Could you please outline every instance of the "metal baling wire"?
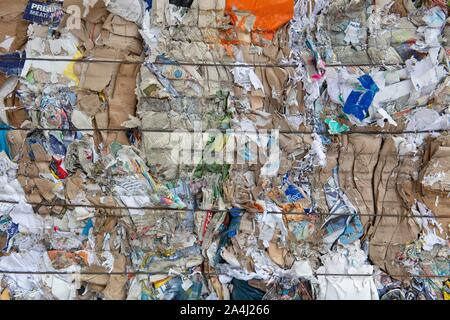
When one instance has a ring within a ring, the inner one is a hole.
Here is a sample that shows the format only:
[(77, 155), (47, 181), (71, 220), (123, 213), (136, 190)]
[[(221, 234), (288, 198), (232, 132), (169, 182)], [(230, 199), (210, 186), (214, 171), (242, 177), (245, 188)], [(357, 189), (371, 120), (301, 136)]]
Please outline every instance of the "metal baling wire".
[[(134, 210), (143, 210), (185, 212), (207, 212), (218, 213), (229, 212), (229, 210), (209, 209), (203, 209), (199, 208), (195, 209), (183, 208), (154, 207), (140, 207), (118, 206), (96, 205), (73, 204), (52, 202), (41, 202), (37, 203), (29, 202), (22, 202), (24, 204), (28, 204), (31, 206), (52, 206), (59, 207), (78, 208), (76, 207), (85, 208), (107, 209)], [(328, 213), (314, 212), (310, 213), (300, 212), (285, 212), (267, 211), (266, 214), (281, 215), (301, 215), (306, 217), (325, 216), (352, 216), (355, 214), (346, 214)], [(433, 215), (418, 215), (410, 214), (402, 217), (419, 218), (450, 218), (450, 215), (435, 216)], [(373, 216), (384, 217), (399, 217), (398, 215), (392, 214), (385, 214), (381, 215), (371, 214), (357, 214), (360, 216), (365, 216), (369, 217)], [(0, 203), (11, 204), (20, 204), (21, 202), (16, 201), (0, 200)], [(123, 217), (129, 217), (129, 215), (115, 215), (98, 215), (100, 216)], [(135, 215), (138, 216), (143, 216), (151, 214), (146, 214), (142, 215)], [(244, 208), (242, 210), (247, 212)]]
[[(269, 131), (278, 131), (279, 134), (293, 135), (298, 134), (313, 134), (315, 133), (321, 135), (328, 134), (332, 136), (336, 136), (356, 134), (379, 135), (392, 135), (411, 134), (434, 133), (441, 133), (450, 131), (450, 129), (422, 130), (414, 130), (388, 131), (351, 131), (338, 134), (331, 134), (327, 131), (320, 131), (296, 130), (288, 131), (284, 130), (270, 129)], [(47, 128), (11, 128), (0, 128), (0, 131), (48, 131), (71, 132), (91, 132), (95, 131), (104, 132), (110, 132), (127, 131), (131, 129), (135, 129), (137, 128), (93, 128), (69, 129)], [(236, 133), (240, 132), (245, 133), (254, 132), (250, 131), (227, 129), (213, 129), (198, 131), (193, 130), (167, 129), (137, 129), (141, 132), (164, 133), (213, 133), (218, 132), (225, 133), (229, 132)], [(211, 132), (210, 130), (214, 130), (216, 132)]]
[[(291, 63), (283, 63), (261, 64), (239, 63), (240, 64), (232, 63), (214, 63), (174, 62), (164, 61), (156, 62), (151, 62), (155, 65), (193, 66), (203, 66), (218, 67), (216, 66), (231, 67), (258, 68), (258, 67), (267, 68), (278, 68), (297, 67), (299, 64)], [(80, 59), (64, 58), (58, 58), (54, 59), (34, 57), (19, 58), (11, 57), (0, 57), (0, 61), (41, 61), (64, 62), (91, 63), (107, 63), (130, 64), (142, 64), (146, 61), (109, 60), (107, 59), (90, 59), (84, 58)], [(405, 63), (334, 63), (332, 64), (327, 64), (326, 67), (370, 67), (381, 66), (379, 67), (388, 66), (405, 66)]]
[[(119, 272), (92, 272), (86, 271), (86, 272), (50, 271), (20, 271), (0, 270), (0, 274), (22, 274), (27, 275), (31, 274), (44, 275), (52, 275), (56, 274), (67, 275), (133, 275), (168, 275), (170, 272), (170, 270), (157, 272), (153, 272), (138, 270), (134, 270)], [(313, 273), (314, 276), (332, 276), (351, 277), (355, 276), (366, 277), (374, 277), (379, 275), (381, 276), (384, 274), (377, 274), (339, 273)], [(449, 278), (450, 275), (421, 275), (403, 274), (393, 275), (385, 274), (393, 278)], [(208, 276), (212, 276), (229, 275), (225, 273), (205, 272), (201, 272), (202, 275)], [(193, 273), (185, 272), (177, 272), (178, 274), (185, 275), (190, 275)]]

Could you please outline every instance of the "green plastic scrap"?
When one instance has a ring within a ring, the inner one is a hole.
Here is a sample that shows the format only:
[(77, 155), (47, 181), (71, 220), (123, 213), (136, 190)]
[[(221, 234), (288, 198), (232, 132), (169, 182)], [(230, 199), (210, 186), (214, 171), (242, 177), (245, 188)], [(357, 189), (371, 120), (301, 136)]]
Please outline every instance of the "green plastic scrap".
[(31, 71), (27, 73), (26, 77), (25, 77), (27, 81), (31, 84), (34, 84), (35, 82), (34, 75), (33, 71)]
[(328, 130), (330, 134), (338, 134), (349, 131), (350, 128), (347, 125), (343, 124), (342, 124), (332, 119), (326, 119), (325, 122), (328, 126), (329, 128)]

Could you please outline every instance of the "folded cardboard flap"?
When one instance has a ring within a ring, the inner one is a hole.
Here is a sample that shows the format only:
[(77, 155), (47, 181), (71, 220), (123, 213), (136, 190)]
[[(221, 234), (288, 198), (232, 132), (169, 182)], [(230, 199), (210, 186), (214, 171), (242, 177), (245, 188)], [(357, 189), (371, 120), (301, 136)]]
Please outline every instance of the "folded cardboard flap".
[[(80, 9), (81, 18), (84, 20), (94, 24), (101, 23), (108, 14), (105, 4), (104, 0), (91, 1), (81, 0), (65, 0), (63, 4), (63, 8), (67, 13), (69, 6), (75, 6)], [(93, 6), (90, 4), (93, 3)], [(85, 6), (84, 4), (88, 4)]]
[[(103, 292), (106, 299), (111, 300), (122, 300), (126, 298), (126, 291), (125, 291), (127, 280), (127, 274), (121, 275), (111, 275)], [(126, 257), (121, 254), (116, 254), (114, 257), (114, 265), (113, 272), (126, 272)]]
[(95, 116), (100, 110), (101, 106), (101, 102), (99, 96), (96, 94), (92, 94), (88, 92), (83, 92), (79, 91), (77, 95), (78, 106), (79, 110), (83, 112), (91, 117)]
[[(108, 111), (104, 110), (100, 111), (102, 112), (99, 112), (95, 115), (94, 122), (96, 128), (107, 128), (108, 126)], [(101, 141), (105, 142), (107, 138), (107, 132), (103, 131), (100, 132), (100, 133), (96, 135), (96, 139), (103, 140)], [(97, 147), (100, 143), (100, 141), (96, 141), (96, 142)]]
[[(13, 52), (22, 48), (27, 40), (27, 32), (28, 22), (22, 19), (23, 14), (28, 3), (28, 0), (19, 0), (10, 2), (6, 5), (4, 4), (0, 6), (0, 53)], [(12, 43), (10, 39), (14, 39)]]
[(8, 3), (6, 6), (5, 4), (0, 7), (0, 19), (8, 21), (12, 20), (16, 18), (20, 15), (23, 15), (25, 9), (28, 3), (28, 0), (16, 0), (14, 1), (8, 1)]
[(40, 194), (46, 201), (51, 202), (55, 197), (56, 196), (53, 191), (54, 183), (46, 179), (38, 178), (33, 178), (34, 182), (36, 185), (38, 189)]
[(426, 188), (431, 191), (440, 192), (450, 192), (450, 175), (447, 173), (450, 172), (450, 145), (448, 146), (439, 146), (432, 154), (430, 160), (424, 169), (423, 177), (421, 182), (424, 188)]
[[(345, 192), (353, 204), (357, 204), (361, 214), (366, 215), (375, 213), (375, 203), (373, 185), (372, 183), (375, 172), (375, 168), (378, 162), (378, 158), (383, 138), (369, 135), (356, 135), (344, 136), (340, 139), (341, 148), (339, 154), (339, 170), (340, 186), (341, 190)], [(366, 216), (361, 217), (363, 225), (372, 222), (373, 218)]]
[(9, 124), (14, 127), (20, 127), (24, 121), (28, 119), (28, 114), (23, 107), (19, 98), (15, 93), (16, 87), (13, 92), (6, 97), (5, 96), (4, 105), (7, 109), (6, 113)]
[[(87, 283), (91, 286), (93, 285), (96, 286), (97, 290), (102, 291), (107, 284), (109, 280), (110, 276), (107, 274), (107, 270), (104, 268), (96, 265), (92, 265), (83, 269), (83, 273), (80, 278), (80, 280)], [(98, 273), (100, 274), (95, 274)]]
[(390, 274), (403, 274), (405, 270), (399, 270), (399, 263), (394, 263), (399, 249), (402, 244), (408, 243), (417, 240), (420, 230), (412, 218), (407, 217), (411, 206), (406, 205), (398, 192), (398, 188), (397, 179), (403, 175), (419, 171), (420, 161), (412, 161), (412, 156), (404, 160), (400, 160), (397, 151), (393, 138), (386, 138), (379, 153), (379, 158), (375, 169), (374, 178), (375, 212), (376, 216), (368, 231), (370, 249), (369, 256), (372, 262), (379, 266)]
[(94, 41), (98, 38), (101, 33), (103, 26), (103, 22), (97, 23), (93, 23), (83, 20), (82, 20), (80, 29), (76, 28), (70, 30), (71, 33), (78, 38), (86, 50), (86, 54), (90, 54), (90, 51), (94, 48), (95, 44)]
[[(81, 70), (79, 75), (80, 81), (79, 87), (81, 88), (99, 92), (103, 91), (110, 83), (112, 79), (113, 73), (118, 69), (117, 63), (109, 63), (106, 62), (102, 63), (75, 63), (81, 65)], [(113, 48), (103, 47), (97, 47), (92, 50), (91, 55), (92, 59), (99, 60), (120, 60), (123, 56), (117, 50)]]
[[(439, 216), (450, 216), (450, 199), (448, 196), (450, 189), (449, 175), (450, 169), (450, 136), (445, 136), (432, 140), (428, 140), (428, 147), (424, 156), (424, 164), (420, 174), (421, 189), (418, 197), (434, 214), (445, 231), (440, 235), (444, 237), (450, 234), (450, 218), (443, 218)], [(437, 233), (441, 233), (439, 229)]]
[(26, 136), (26, 132), (24, 131), (10, 130), (7, 134), (7, 138), (8, 144), (10, 148), (11, 157), (12, 159), (16, 157), (16, 156), (20, 156), (21, 148), (22, 150), (23, 141), (25, 141)]
[[(139, 69), (139, 65), (131, 64), (121, 64), (115, 82), (114, 92), (109, 102), (109, 106), (108, 110), (109, 114), (109, 121), (108, 128), (123, 128), (121, 124), (129, 119), (129, 115), (134, 115), (136, 111), (136, 104), (137, 98), (135, 93), (137, 73)], [(113, 140), (127, 145), (129, 142), (125, 132), (117, 132), (115, 133), (108, 133), (107, 144), (111, 143)]]
[(118, 50), (122, 50), (126, 52), (130, 52), (139, 55), (142, 53), (142, 44), (140, 40), (136, 38), (132, 37), (126, 37), (114, 34), (106, 30), (102, 30), (101, 36), (97, 41), (98, 44), (104, 45)]
[(35, 161), (40, 162), (47, 162), (51, 161), (51, 157), (46, 151), (40, 144), (35, 143), (30, 146), (32, 152), (34, 156)]
[[(14, 20), (10, 21), (0, 21), (0, 53), (13, 52), (22, 49), (25, 44), (27, 40), (27, 34), (28, 22), (24, 21), (20, 16)], [(12, 42), (11, 39), (15, 39)]]
[(103, 28), (109, 31), (114, 34), (125, 37), (129, 37), (140, 38), (139, 29), (137, 25), (124, 19), (119, 16), (112, 14), (110, 14), (106, 19), (103, 25)]

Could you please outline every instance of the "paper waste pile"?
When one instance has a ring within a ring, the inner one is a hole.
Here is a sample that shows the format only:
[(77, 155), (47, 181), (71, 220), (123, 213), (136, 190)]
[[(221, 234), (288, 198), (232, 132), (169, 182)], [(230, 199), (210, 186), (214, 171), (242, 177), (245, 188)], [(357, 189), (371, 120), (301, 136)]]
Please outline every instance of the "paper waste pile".
[(0, 3), (0, 300), (42, 299), (219, 300), (235, 299), (320, 300), (327, 299), (450, 300), (450, 135), (450, 98), (448, 53), (450, 48), (449, 4), (444, 0), (270, 0), (13, 0)]

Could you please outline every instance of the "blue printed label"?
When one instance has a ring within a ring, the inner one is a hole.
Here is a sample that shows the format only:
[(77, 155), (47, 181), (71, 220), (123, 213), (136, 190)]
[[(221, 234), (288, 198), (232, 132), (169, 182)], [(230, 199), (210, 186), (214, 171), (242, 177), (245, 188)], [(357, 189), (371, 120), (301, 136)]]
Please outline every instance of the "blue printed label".
[(40, 24), (43, 24), (50, 21), (53, 18), (54, 14), (57, 10), (57, 8), (48, 4), (35, 1), (29, 1), (29, 2), (24, 13), (23, 19)]
[(285, 194), (289, 202), (295, 202), (299, 200), (304, 198), (302, 194), (298, 189), (298, 188), (293, 185), (289, 185), (287, 189), (285, 190)]

